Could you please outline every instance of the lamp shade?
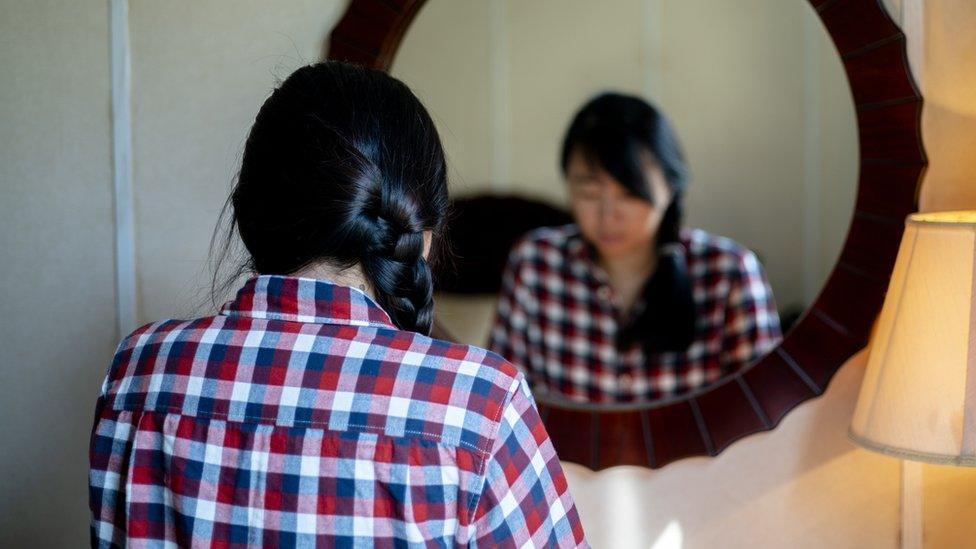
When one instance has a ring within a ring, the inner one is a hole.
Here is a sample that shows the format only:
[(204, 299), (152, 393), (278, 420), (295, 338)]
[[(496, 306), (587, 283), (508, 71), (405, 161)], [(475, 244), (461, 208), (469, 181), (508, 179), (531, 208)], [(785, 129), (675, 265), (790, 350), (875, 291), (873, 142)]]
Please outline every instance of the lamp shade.
[(871, 344), (869, 360), (850, 429), (850, 436), (856, 443), (869, 449), (904, 459), (976, 467), (976, 304), (974, 288), (976, 271), (976, 211), (917, 214), (909, 216), (884, 304)]

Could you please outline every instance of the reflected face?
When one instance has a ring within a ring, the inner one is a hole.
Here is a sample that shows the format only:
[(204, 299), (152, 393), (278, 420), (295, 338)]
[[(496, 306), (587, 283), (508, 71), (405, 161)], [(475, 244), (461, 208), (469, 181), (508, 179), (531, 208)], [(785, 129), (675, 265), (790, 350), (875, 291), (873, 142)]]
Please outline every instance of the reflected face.
[(571, 153), (566, 172), (566, 178), (569, 185), (571, 206), (575, 220), (583, 236), (594, 245), (602, 258), (613, 258), (651, 249), (665, 212), (672, 198), (672, 193), (659, 166), (654, 162), (650, 154), (645, 155), (644, 170), (646, 179), (649, 183), (653, 203), (633, 194), (601, 166), (589, 163), (580, 151), (576, 150)]

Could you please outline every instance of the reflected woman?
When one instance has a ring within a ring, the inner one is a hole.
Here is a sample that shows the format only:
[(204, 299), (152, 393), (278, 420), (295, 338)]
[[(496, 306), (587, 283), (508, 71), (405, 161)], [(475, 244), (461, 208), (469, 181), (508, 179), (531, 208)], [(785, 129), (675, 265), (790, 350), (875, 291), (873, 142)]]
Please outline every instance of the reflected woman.
[(574, 224), (528, 232), (513, 248), (507, 264), (489, 347), (510, 361), (522, 366), (536, 390), (548, 390), (576, 400), (595, 402), (624, 402), (665, 398), (703, 387), (750, 364), (776, 345), (781, 336), (779, 320), (769, 284), (756, 255), (735, 241), (682, 225), (682, 202), (689, 176), (679, 142), (669, 122), (659, 111), (640, 98), (609, 92), (593, 99), (576, 114), (562, 143), (561, 168), (568, 185)]

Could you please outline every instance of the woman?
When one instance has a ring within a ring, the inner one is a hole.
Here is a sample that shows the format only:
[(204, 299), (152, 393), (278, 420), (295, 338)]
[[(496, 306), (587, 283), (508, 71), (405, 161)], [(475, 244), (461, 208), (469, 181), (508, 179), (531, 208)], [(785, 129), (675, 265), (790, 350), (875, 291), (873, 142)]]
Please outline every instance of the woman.
[(513, 366), (481, 349), (430, 339), (432, 288), (427, 258), (444, 221), (447, 198), (445, 160), (435, 126), (418, 100), (400, 81), (380, 72), (335, 62), (299, 68), (267, 99), (256, 118), (245, 147), (239, 179), (230, 199), (235, 224), (256, 274), (217, 315), (188, 321), (168, 320), (144, 326), (122, 340), (99, 399), (91, 446), (90, 498), (93, 544), (108, 546), (166, 541), (180, 545), (347, 546), (455, 545), (518, 546), (525, 544), (574, 546), (586, 543), (564, 476), (522, 376)]
[(532, 231), (512, 248), (488, 348), (525, 369), (533, 386), (580, 400), (595, 402), (619, 402), (662, 398), (697, 389), (745, 366), (774, 346), (780, 337), (779, 321), (770, 288), (755, 254), (731, 240), (681, 226), (683, 196), (689, 176), (677, 138), (666, 119), (655, 108), (638, 98), (609, 92), (588, 102), (573, 119), (562, 145), (561, 167), (568, 186), (575, 224)]

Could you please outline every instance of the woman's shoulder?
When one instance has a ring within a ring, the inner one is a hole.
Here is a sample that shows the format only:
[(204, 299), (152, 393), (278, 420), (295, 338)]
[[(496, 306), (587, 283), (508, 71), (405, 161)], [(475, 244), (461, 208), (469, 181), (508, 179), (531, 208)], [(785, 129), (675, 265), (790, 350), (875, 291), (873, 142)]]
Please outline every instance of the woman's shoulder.
[[(403, 363), (416, 366), (436, 368), (443, 373), (479, 378), (507, 388), (513, 385), (520, 374), (516, 367), (497, 354), (476, 346), (456, 343), (390, 327), (350, 327), (350, 332), (340, 337), (331, 330), (315, 335), (320, 338), (336, 340), (346, 338), (378, 349), (389, 347), (390, 356), (396, 355)], [(123, 338), (116, 349), (114, 362), (117, 364), (145, 358), (147, 353), (163, 353), (173, 351), (167, 348), (182, 343), (209, 344), (220, 342), (230, 345), (247, 346), (267, 332), (283, 331), (268, 326), (258, 329), (247, 322), (235, 322), (233, 318), (221, 315), (186, 320), (167, 319), (145, 324)], [(307, 325), (322, 329), (329, 325)]]
[[(491, 434), (497, 432), (502, 414), (524, 382), (524, 376), (518, 368), (497, 354), (480, 347), (438, 339), (412, 332), (397, 331), (396, 337), (405, 339), (392, 346), (386, 357), (391, 363), (397, 364), (397, 384), (401, 387), (413, 387), (410, 398), (423, 404), (415, 410), (426, 410), (428, 415), (415, 417), (418, 421), (423, 420), (429, 425), (438, 424), (439, 414), (429, 415), (434, 411), (447, 407), (439, 428), (434, 430), (439, 442), (472, 447), (485, 454), (493, 444)], [(402, 355), (391, 348), (402, 349)]]
[(537, 260), (542, 257), (554, 261), (560, 260), (574, 251), (575, 247), (582, 245), (582, 239), (578, 228), (574, 223), (560, 226), (541, 227), (529, 231), (514, 242), (510, 254), (510, 260)]
[(540, 227), (529, 231), (517, 240), (516, 247), (521, 246), (535, 246), (564, 247), (579, 237), (580, 233), (578, 227), (574, 224), (565, 224), (567, 225)]
[(727, 271), (734, 271), (749, 270), (758, 266), (759, 262), (757, 255), (753, 250), (731, 238), (714, 234), (700, 228), (684, 228), (681, 232), (681, 240), (688, 254), (689, 262), (700, 262)]
[(129, 353), (138, 348), (160, 343), (166, 341), (173, 342), (179, 336), (208, 327), (219, 317), (211, 316), (192, 319), (164, 319), (148, 323), (141, 326), (129, 333), (120, 340), (115, 352), (116, 358), (122, 353)]
[(149, 355), (160, 354), (172, 349), (174, 345), (178, 347), (190, 341), (205, 341), (214, 334), (212, 330), (221, 328), (215, 324), (226, 318), (217, 316), (189, 319), (164, 319), (145, 324), (132, 331), (122, 338), (116, 347), (108, 377), (109, 382), (117, 381), (122, 377), (133, 373), (129, 366), (141, 360), (145, 361)]
[[(210, 379), (234, 386), (213, 398), (246, 402), (255, 395), (282, 393), (284, 385), (308, 392), (307, 402), (329, 403), (340, 397), (323, 387), (357, 369), (355, 387), (346, 387), (348, 412), (391, 416), (383, 431), (396, 436), (418, 436), (435, 442), (465, 446), (484, 452), (491, 447), (490, 433), (495, 432), (501, 413), (525, 379), (517, 368), (497, 354), (472, 345), (459, 344), (392, 327), (250, 321), (220, 315), (189, 320), (164, 320), (144, 325), (121, 340), (103, 391), (112, 407), (157, 406), (167, 402), (186, 402), (181, 414), (194, 416), (205, 413), (193, 408), (194, 399), (182, 400), (167, 394), (186, 386), (186, 378)], [(303, 375), (266, 377), (252, 366), (259, 360), (267, 369), (304, 369)], [(226, 419), (245, 422), (248, 407), (227, 405)], [(264, 419), (290, 424), (294, 419), (284, 407)], [(324, 426), (324, 410), (308, 410), (309, 425)], [(380, 396), (390, 409), (375, 410), (372, 403)], [(379, 387), (396, 388), (396, 401), (388, 391)], [(226, 367), (215, 369), (207, 366), (218, 362)], [(423, 430), (409, 425), (424, 425)], [(264, 387), (256, 392), (250, 388)]]
[(749, 256), (755, 257), (755, 253), (744, 245), (728, 237), (713, 234), (703, 229), (687, 228), (681, 230), (681, 240), (690, 255), (700, 255), (719, 256), (737, 259), (742, 259)]
[(488, 380), (499, 386), (509, 388), (515, 383), (520, 375), (518, 368), (497, 354), (482, 347), (439, 339), (411, 332), (400, 332), (411, 339), (409, 350), (418, 354), (418, 360), (422, 365), (434, 367), (443, 372)]

